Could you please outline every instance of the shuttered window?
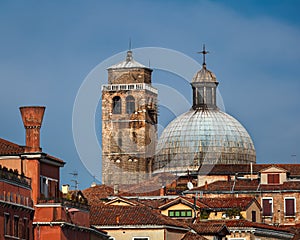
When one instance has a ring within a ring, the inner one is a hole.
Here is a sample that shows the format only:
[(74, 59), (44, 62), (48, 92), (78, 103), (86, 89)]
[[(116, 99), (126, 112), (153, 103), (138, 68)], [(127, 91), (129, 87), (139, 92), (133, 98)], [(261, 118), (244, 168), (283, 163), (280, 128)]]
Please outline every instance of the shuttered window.
[(268, 174), (268, 184), (279, 184), (279, 174)]
[(295, 216), (295, 199), (293, 198), (285, 198), (285, 216)]
[(272, 216), (272, 208), (273, 202), (272, 198), (267, 198), (262, 200), (263, 210), (263, 216)]

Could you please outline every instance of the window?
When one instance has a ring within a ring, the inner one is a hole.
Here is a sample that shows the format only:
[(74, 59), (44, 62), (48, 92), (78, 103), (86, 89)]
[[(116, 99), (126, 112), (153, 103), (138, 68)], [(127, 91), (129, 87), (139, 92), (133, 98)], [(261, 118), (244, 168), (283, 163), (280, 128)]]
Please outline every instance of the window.
[(131, 96), (127, 96), (126, 101), (126, 113), (129, 114), (133, 113), (135, 110), (135, 101), (134, 97), (130, 95)]
[(293, 197), (289, 198), (286, 198), (284, 199), (285, 203), (284, 208), (285, 206), (285, 216), (295, 216), (295, 198), (291, 198)]
[(169, 210), (168, 212), (168, 216), (171, 217), (181, 218), (181, 217), (183, 218), (188, 217), (192, 217), (192, 210)]
[(198, 99), (197, 97), (198, 103), (196, 103), (201, 105), (204, 104), (204, 89), (203, 88), (199, 88), (197, 89), (198, 93)]
[(17, 237), (19, 236), (19, 216), (14, 216), (14, 236)]
[(121, 98), (119, 96), (115, 96), (113, 99), (113, 104), (112, 109), (113, 107), (112, 112), (114, 114), (121, 114)]
[(252, 222), (256, 222), (256, 211), (252, 211), (251, 214), (252, 218)]
[(205, 103), (209, 105), (212, 104), (212, 88), (206, 88), (206, 102)]
[(40, 189), (41, 197), (44, 198), (42, 197), (47, 198), (48, 196), (48, 179), (46, 177), (42, 176), (40, 176)]
[(24, 239), (28, 240), (29, 238), (29, 231), (30, 233), (29, 227), (29, 223), (27, 218), (24, 218), (23, 220), (23, 224), (24, 228), (22, 233), (23, 237), (23, 239)]
[(279, 174), (268, 174), (267, 177), (268, 175), (267, 179), (268, 177), (268, 184), (279, 184)]
[(4, 216), (4, 235), (10, 235), (10, 230), (11, 226), (10, 219), (10, 215), (7, 213), (5, 213)]
[(263, 198), (262, 201), (263, 212), (263, 216), (272, 216), (273, 204), (273, 199), (271, 198)]

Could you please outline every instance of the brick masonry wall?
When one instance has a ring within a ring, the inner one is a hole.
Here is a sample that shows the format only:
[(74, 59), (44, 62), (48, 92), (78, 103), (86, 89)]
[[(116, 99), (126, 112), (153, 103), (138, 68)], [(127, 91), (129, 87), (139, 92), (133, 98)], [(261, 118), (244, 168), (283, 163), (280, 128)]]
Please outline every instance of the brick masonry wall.
[[(102, 91), (102, 182), (107, 185), (122, 184), (132, 184), (139, 183), (145, 180), (149, 177), (157, 139), (157, 94), (145, 89), (134, 90)], [(140, 69), (120, 70), (109, 70), (108, 82), (111, 84), (121, 84), (144, 83), (151, 84), (151, 70), (147, 69)], [(126, 113), (126, 98), (131, 95), (135, 100), (135, 111), (132, 113)], [(121, 98), (121, 114), (113, 114), (113, 98), (117, 96)]]

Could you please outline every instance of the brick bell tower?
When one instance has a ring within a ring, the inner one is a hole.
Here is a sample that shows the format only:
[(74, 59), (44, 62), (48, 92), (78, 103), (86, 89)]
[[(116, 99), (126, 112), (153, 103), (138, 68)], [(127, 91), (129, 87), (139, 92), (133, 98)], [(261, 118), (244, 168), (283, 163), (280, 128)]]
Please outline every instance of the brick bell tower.
[(127, 55), (125, 60), (108, 68), (108, 84), (102, 86), (102, 183), (109, 185), (136, 184), (145, 180), (150, 176), (152, 163), (154, 156), (157, 139), (157, 90), (151, 84), (151, 76), (152, 70), (134, 60), (132, 55), (132, 51), (127, 51)]

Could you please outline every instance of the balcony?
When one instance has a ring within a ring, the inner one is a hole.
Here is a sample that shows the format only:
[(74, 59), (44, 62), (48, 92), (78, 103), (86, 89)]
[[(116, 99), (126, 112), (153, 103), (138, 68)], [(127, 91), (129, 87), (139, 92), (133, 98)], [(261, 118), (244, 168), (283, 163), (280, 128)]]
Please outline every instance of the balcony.
[(7, 169), (6, 167), (2, 167), (0, 164), (0, 181), (1, 179), (5, 180), (10, 183), (15, 184), (19, 186), (23, 186), (29, 188), (31, 188), (31, 179), (27, 177), (22, 174), (19, 174), (17, 170)]
[(33, 202), (31, 198), (30, 197), (26, 197), (17, 193), (13, 193), (4, 191), (0, 193), (0, 202), (6, 204), (13, 204), (11, 205), (33, 208)]
[(147, 90), (155, 94), (158, 94), (158, 90), (150, 85), (148, 84), (142, 83), (138, 83), (136, 84), (110, 84), (102, 85), (102, 91), (117, 91), (124, 90), (122, 91), (139, 90)]
[(52, 197), (44, 198), (46, 197), (42, 197), (38, 200), (38, 204), (49, 205), (50, 208), (52, 206), (50, 205), (59, 204), (62, 206), (70, 208), (75, 208), (83, 210), (89, 211), (89, 206), (86, 199), (70, 198), (58, 198)]

